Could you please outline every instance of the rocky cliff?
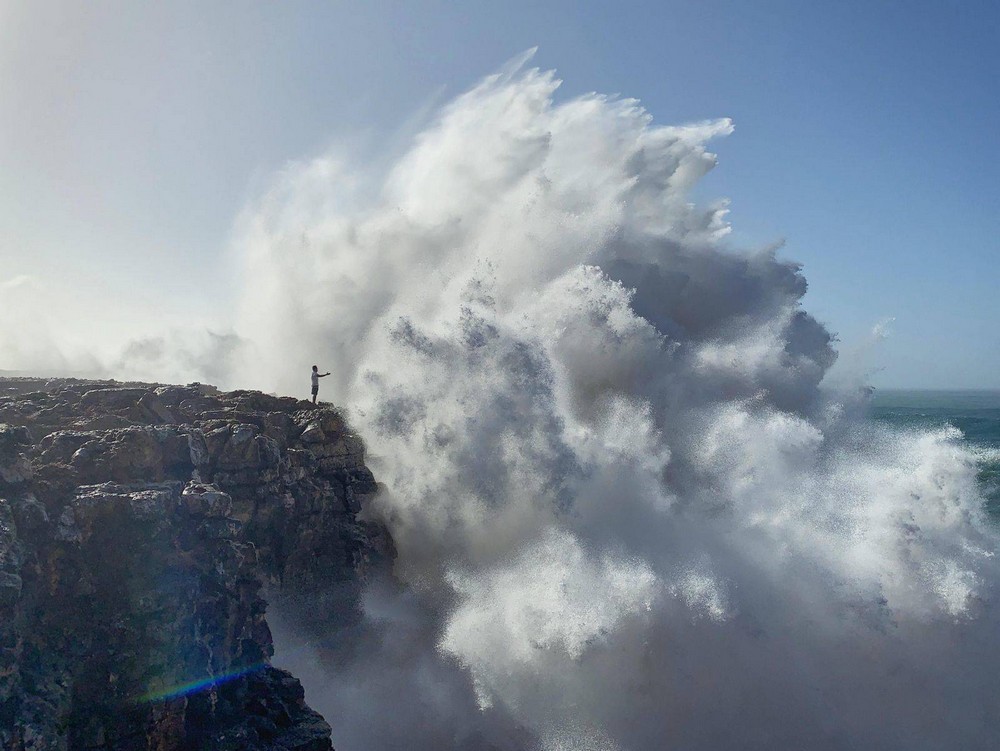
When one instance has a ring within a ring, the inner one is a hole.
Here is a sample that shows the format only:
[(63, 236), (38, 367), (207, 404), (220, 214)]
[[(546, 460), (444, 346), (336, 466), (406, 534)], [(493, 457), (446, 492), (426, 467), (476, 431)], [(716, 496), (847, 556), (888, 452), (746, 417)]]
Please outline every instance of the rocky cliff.
[(0, 379), (0, 748), (9, 751), (63, 749), (229, 749), (318, 751), (331, 748), (329, 724), (306, 705), (298, 680), (268, 663), (274, 649), (266, 619), (266, 596), (323, 594), (322, 607), (333, 609), (327, 621), (351, 622), (362, 581), (392, 559), (391, 541), (383, 528), (357, 519), (359, 511), (377, 486), (364, 464), (362, 444), (335, 409), (249, 391), (223, 393), (199, 383), (183, 387), (72, 380)]

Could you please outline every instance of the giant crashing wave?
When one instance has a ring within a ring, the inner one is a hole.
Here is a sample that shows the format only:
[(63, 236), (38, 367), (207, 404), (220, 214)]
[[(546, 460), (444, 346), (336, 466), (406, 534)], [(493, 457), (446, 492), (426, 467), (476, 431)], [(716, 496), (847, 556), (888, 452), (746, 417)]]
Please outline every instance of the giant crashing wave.
[(349, 407), (385, 490), (368, 513), (387, 524), (398, 547), (396, 571), (409, 593), (373, 587), (367, 599), (368, 645), (318, 670), (299, 654), (310, 701), (334, 724), (337, 748), (589, 749), (986, 748), (1000, 724), (997, 704), (997, 531), (986, 516), (972, 457), (952, 432), (897, 432), (865, 422), (856, 396), (834, 394), (819, 385), (836, 358), (831, 335), (799, 304), (807, 286), (796, 264), (777, 259), (773, 249), (742, 253), (725, 247), (725, 203), (698, 209), (688, 192), (716, 163), (705, 142), (733, 130), (727, 119), (679, 127), (658, 127), (636, 101), (592, 95), (556, 102), (557, 78), (521, 60), (449, 103), (378, 180), (333, 154), (292, 167), (242, 219), (246, 288), (239, 329), (255, 352), (241, 371), (268, 388), (299, 392), (301, 377), (288, 363), (332, 363), (332, 399)]

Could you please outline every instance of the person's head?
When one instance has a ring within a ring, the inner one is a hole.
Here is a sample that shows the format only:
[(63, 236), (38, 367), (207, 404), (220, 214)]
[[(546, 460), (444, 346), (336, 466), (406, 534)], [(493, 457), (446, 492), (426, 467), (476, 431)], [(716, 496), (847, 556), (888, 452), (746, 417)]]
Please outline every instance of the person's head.
[(313, 364), (312, 369), (314, 372), (318, 371), (318, 366)]

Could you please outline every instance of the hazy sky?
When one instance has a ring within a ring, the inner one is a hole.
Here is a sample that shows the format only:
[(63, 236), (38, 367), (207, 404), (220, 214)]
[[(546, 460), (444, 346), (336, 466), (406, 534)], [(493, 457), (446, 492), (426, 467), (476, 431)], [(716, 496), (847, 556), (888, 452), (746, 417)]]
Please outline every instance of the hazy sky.
[(811, 287), (805, 305), (853, 349), (880, 320), (895, 318), (873, 363), (884, 368), (874, 382), (886, 386), (1000, 387), (1000, 188), (994, 174), (1000, 158), (1000, 6), (992, 2), (744, 2), (278, 2), (61, 2), (0, 0), (0, 296), (10, 292), (9, 280), (30, 275), (52, 325), (80, 339), (114, 340), (200, 317), (224, 321), (235, 296), (230, 232), (241, 207), (289, 161), (312, 157), (332, 143), (346, 142), (375, 160), (399, 150), (429, 107), (461, 92), (510, 57), (538, 44), (534, 65), (559, 70), (565, 97), (593, 90), (639, 98), (659, 124), (732, 116), (736, 134), (714, 144), (721, 164), (700, 189), (699, 198), (730, 197), (734, 245), (753, 246), (786, 239), (782, 255), (802, 262)]

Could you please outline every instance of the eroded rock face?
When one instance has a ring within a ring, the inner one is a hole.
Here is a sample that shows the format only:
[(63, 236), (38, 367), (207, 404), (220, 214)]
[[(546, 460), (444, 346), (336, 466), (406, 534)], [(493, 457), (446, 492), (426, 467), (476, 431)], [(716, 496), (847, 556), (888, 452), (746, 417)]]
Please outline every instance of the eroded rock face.
[(364, 464), (363, 447), (336, 410), (244, 390), (223, 395), (211, 387), (100, 383), (71, 380), (0, 379), (0, 748), (12, 751), (62, 749), (279, 749), (317, 751), (330, 748), (330, 726), (305, 704), (298, 680), (268, 664), (273, 651), (262, 591), (307, 597), (338, 582), (336, 601), (319, 600), (343, 622), (357, 617), (357, 598), (364, 578), (391, 563), (392, 543), (382, 527), (357, 520), (357, 514), (378, 487)]

